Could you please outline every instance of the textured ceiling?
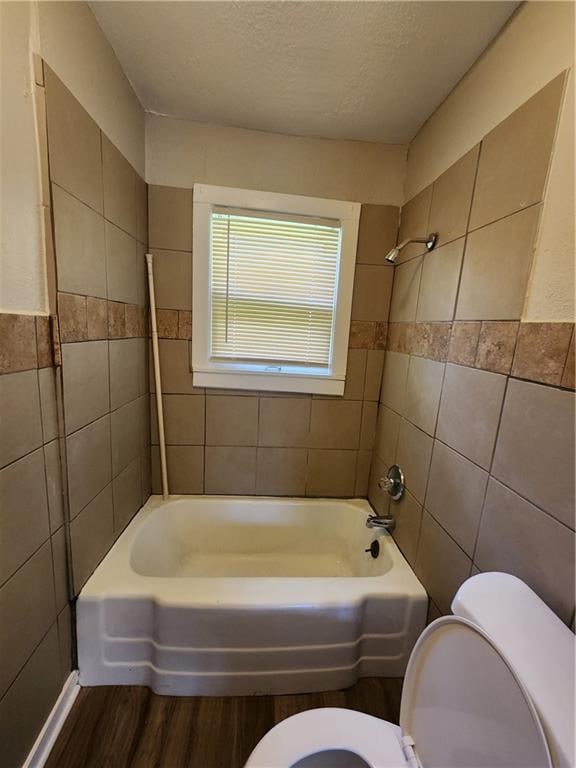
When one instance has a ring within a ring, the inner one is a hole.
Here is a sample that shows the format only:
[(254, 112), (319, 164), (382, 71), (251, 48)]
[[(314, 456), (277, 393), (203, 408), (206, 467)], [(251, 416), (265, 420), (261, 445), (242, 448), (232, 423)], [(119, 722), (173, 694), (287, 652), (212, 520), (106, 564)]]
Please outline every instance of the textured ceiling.
[(90, 5), (146, 110), (191, 120), (288, 134), (397, 143), (407, 143), (495, 36), (516, 7), (517, 2), (299, 2), (140, 2), (105, 1)]

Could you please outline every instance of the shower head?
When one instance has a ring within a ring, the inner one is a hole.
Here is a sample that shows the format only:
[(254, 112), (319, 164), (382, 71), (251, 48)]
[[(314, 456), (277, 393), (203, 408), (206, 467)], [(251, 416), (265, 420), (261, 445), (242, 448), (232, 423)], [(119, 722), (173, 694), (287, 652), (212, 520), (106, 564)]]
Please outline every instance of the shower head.
[(391, 263), (395, 263), (396, 260), (402, 249), (407, 245), (411, 243), (425, 243), (428, 251), (431, 251), (436, 245), (438, 237), (438, 233), (431, 233), (425, 238), (408, 238), (390, 250), (388, 254), (386, 255), (385, 260)]
[(391, 249), (387, 255), (386, 254), (385, 260), (393, 264), (396, 260), (398, 256), (400, 253), (401, 248), (398, 246), (396, 246)]

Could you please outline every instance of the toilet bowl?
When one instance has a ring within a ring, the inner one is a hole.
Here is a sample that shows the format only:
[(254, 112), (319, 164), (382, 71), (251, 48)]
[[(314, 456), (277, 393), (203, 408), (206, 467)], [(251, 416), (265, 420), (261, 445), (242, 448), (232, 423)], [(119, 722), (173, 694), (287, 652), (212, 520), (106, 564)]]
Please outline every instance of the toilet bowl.
[(245, 766), (252, 768), (292, 767), (305, 768), (348, 768), (380, 766), (384, 768), (395, 768), (399, 765), (405, 765), (401, 740), (401, 729), (397, 726), (374, 717), (351, 710), (336, 708), (320, 708), (306, 711), (288, 718), (273, 728), (260, 742)]
[(474, 576), (462, 586), (452, 605), (455, 615), (440, 618), (427, 627), (413, 649), (406, 673), (401, 700), (400, 726), (355, 711), (336, 708), (309, 710), (282, 721), (264, 736), (247, 761), (246, 768), (456, 768), (574, 768), (574, 635), (524, 583), (510, 575), (491, 573)]

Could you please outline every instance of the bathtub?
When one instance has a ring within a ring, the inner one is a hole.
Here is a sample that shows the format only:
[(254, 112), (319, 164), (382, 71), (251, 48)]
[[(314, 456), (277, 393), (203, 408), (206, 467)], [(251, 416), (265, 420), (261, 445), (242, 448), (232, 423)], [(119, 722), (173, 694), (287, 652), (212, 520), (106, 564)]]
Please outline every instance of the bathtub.
[[(361, 676), (402, 676), (412, 647), (426, 622), (427, 595), (387, 531), (367, 530), (365, 520), (372, 511), (366, 500), (325, 500), (240, 497), (172, 496), (167, 502), (154, 495), (140, 510), (81, 591), (77, 607), (77, 624), (80, 684), (85, 685), (145, 685), (165, 695), (238, 695), (291, 693), (337, 689), (350, 686)], [(365, 551), (376, 538), (381, 548), (377, 558)]]

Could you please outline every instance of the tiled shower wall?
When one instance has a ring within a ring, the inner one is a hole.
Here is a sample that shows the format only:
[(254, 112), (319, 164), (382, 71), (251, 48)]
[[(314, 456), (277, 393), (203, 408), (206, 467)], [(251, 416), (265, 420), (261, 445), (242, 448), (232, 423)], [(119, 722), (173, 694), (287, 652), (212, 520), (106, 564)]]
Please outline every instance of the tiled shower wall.
[(21, 765), (72, 667), (70, 612), (68, 600), (65, 535), (56, 398), (56, 370), (52, 365), (48, 317), (2, 314), (0, 318), (0, 686), (0, 765), (12, 768)]
[[(437, 249), (425, 255), (416, 247), (406, 248), (395, 271), (387, 347), (370, 484), (370, 501), (380, 513), (390, 508), (397, 518), (396, 539), (432, 599), (431, 616), (448, 612), (457, 587), (472, 573), (489, 570), (508, 571), (527, 581), (567, 624), (574, 614), (574, 393), (574, 334), (573, 323), (520, 323), (564, 80), (562, 75), (544, 88), (486, 136), (481, 142), (402, 208), (399, 240), (436, 230), (441, 237)], [(377, 480), (393, 462), (403, 467), (408, 491), (401, 503), (390, 503), (377, 487)]]
[(147, 298), (145, 259), (147, 236), (147, 191), (145, 183), (56, 76), (46, 67), (46, 88), (48, 139), (62, 360), (63, 401), (73, 582), (76, 595), (133, 515), (150, 494), (148, 353), (146, 304)]
[(150, 448), (147, 317), (144, 255), (147, 241), (147, 186), (48, 67), (37, 61), (35, 69), (42, 179), (42, 197), (46, 226), (47, 277), (51, 304), (57, 308), (61, 345), (61, 368), (47, 316), (0, 314), (0, 649), (0, 764), (13, 768), (23, 763), (73, 666), (73, 602), (81, 587), (150, 492)]
[[(345, 392), (343, 398), (250, 391), (208, 390), (193, 387), (191, 370), (192, 190), (149, 186), (149, 244), (155, 259), (155, 277), (169, 484), (171, 493), (306, 495), (311, 496), (366, 496), (374, 437), (393, 270), (383, 259), (396, 240), (399, 210), (394, 206), (362, 205)], [(160, 492), (155, 404), (152, 397), (153, 489)]]

